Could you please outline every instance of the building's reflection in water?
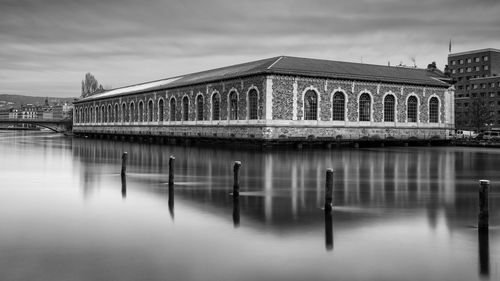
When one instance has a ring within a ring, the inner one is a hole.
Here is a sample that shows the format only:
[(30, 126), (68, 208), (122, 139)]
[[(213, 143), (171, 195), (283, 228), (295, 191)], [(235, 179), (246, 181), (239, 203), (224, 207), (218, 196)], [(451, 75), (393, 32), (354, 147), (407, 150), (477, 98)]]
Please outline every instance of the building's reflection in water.
[[(150, 145), (107, 141), (74, 139), (73, 154), (82, 166), (83, 175), (82, 186), (85, 195), (90, 192), (102, 171), (99, 165), (107, 165), (110, 173), (118, 170), (119, 160), (123, 151), (128, 151), (128, 172), (135, 174), (148, 174), (148, 176), (136, 177), (132, 180), (164, 186), (164, 180), (167, 175), (166, 162), (170, 155), (176, 155), (176, 182), (182, 183), (180, 187), (176, 185), (180, 196), (222, 207), (231, 204), (231, 199), (226, 196), (231, 190), (231, 173), (230, 164), (237, 158), (243, 162), (240, 173), (242, 190), (255, 193), (251, 196), (243, 196), (240, 203), (243, 210), (251, 210), (251, 216), (270, 225), (279, 218), (280, 223), (302, 220), (321, 205), (324, 192), (324, 171), (331, 166), (334, 170), (334, 205), (339, 206), (351, 206), (395, 208), (423, 208), (429, 211), (429, 224), (434, 225), (436, 221), (437, 208), (455, 208), (455, 154), (426, 149), (391, 149), (360, 151), (356, 150), (260, 152), (191, 147)], [(126, 197), (126, 183), (124, 181), (123, 196)], [(173, 191), (169, 189), (169, 198), (174, 198)]]

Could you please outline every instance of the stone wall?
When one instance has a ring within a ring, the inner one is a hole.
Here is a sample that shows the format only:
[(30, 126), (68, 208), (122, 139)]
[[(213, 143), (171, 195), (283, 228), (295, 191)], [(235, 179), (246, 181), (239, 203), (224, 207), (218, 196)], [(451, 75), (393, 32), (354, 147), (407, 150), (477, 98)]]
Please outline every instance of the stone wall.
[(371, 112), (371, 123), (384, 123), (384, 99), (385, 95), (390, 94), (394, 95), (396, 102), (395, 122), (407, 122), (407, 100), (409, 96), (413, 95), (417, 97), (418, 101), (418, 123), (429, 123), (428, 109), (429, 100), (432, 96), (436, 96), (439, 100), (440, 123), (446, 123), (452, 120), (445, 120), (445, 113), (446, 109), (445, 100), (445, 88), (417, 86), (402, 84), (393, 84), (327, 79), (322, 79), (288, 76), (273, 76), (272, 84), (273, 86), (273, 120), (292, 120), (295, 115), (297, 120), (304, 120), (304, 105), (303, 100), (305, 92), (309, 90), (315, 91), (318, 95), (318, 101), (319, 121), (326, 121), (332, 120), (332, 98), (334, 93), (339, 91), (345, 94), (346, 100), (346, 121), (353, 122), (358, 122), (359, 115), (358, 108), (358, 104), (359, 96), (363, 93), (367, 93), (372, 97)]
[(258, 113), (259, 119), (263, 118), (265, 102), (265, 76), (250, 77), (205, 84), (158, 91), (135, 94), (86, 102), (75, 106), (78, 111), (91, 106), (101, 108), (102, 104), (107, 108), (110, 103), (114, 109), (115, 103), (119, 103), (119, 116), (122, 117), (122, 105), (124, 102), (127, 106), (126, 114), (130, 114), (129, 109), (132, 101), (137, 113), (138, 109), (138, 105), (141, 100), (144, 104), (144, 120), (146, 120), (148, 113), (148, 101), (152, 100), (154, 105), (153, 114), (153, 120), (158, 120), (158, 104), (161, 98), (164, 100), (164, 120), (170, 120), (170, 99), (175, 97), (176, 113), (176, 121), (182, 120), (182, 100), (185, 95), (189, 100), (189, 120), (196, 120), (196, 96), (202, 93), (204, 104), (204, 120), (212, 120), (212, 95), (217, 91), (220, 95), (220, 120), (226, 120), (229, 118), (228, 109), (228, 96), (230, 91), (236, 91), (238, 95), (238, 120), (247, 120), (247, 94), (249, 90), (254, 89), (258, 92), (259, 97), (258, 104)]

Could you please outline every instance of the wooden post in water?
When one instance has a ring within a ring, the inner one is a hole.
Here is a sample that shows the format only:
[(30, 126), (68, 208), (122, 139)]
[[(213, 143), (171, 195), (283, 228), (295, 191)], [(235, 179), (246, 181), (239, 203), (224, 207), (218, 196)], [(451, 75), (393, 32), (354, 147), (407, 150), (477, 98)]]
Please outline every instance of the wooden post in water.
[(122, 157), (122, 162), (121, 175), (124, 176), (126, 175), (126, 170), (127, 160), (127, 156), (128, 156), (127, 152), (123, 152)]
[(489, 222), (488, 201), (488, 194), (489, 190), (490, 182), (489, 180), (480, 180), (479, 197), (479, 208), (478, 225), (478, 229), (480, 230), (484, 230), (489, 228)]
[(233, 194), (234, 195), (239, 195), (239, 171), (241, 164), (241, 162), (239, 161), (235, 161), (234, 164), (233, 169), (234, 177)]
[(331, 211), (332, 209), (333, 195), (333, 170), (332, 168), (328, 168), (326, 171), (325, 193), (325, 211)]
[(169, 159), (169, 181), (168, 183), (170, 188), (172, 186), (173, 188), (174, 180), (174, 168), (175, 158), (174, 156), (170, 156)]

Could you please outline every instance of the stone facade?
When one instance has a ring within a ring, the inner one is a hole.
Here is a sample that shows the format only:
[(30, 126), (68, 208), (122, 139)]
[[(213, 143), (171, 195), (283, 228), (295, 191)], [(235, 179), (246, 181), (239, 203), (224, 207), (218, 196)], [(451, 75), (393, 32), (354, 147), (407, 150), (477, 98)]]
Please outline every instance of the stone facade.
[[(454, 126), (453, 113), (453, 91), (444, 87), (414, 85), (307, 77), (296, 75), (257, 75), (149, 92), (134, 93), (77, 102), (75, 106), (74, 132), (78, 134), (139, 135), (174, 137), (275, 140), (340, 140), (372, 140), (446, 139)], [(304, 120), (305, 112), (304, 96), (307, 91), (315, 91), (317, 100), (317, 120)], [(345, 98), (345, 120), (332, 120), (332, 97), (337, 92), (342, 92)], [(393, 95), (395, 99), (395, 122), (384, 122), (384, 98), (388, 95)], [(369, 121), (359, 121), (359, 97), (366, 92), (370, 97)], [(416, 122), (407, 122), (407, 101), (410, 96), (415, 96), (418, 101)], [(255, 91), (258, 95), (257, 109), (258, 119), (250, 120), (249, 91)], [(432, 97), (438, 98), (438, 122), (429, 122), (429, 102)], [(230, 107), (229, 96), (233, 91), (237, 96), (237, 120), (230, 120)], [(212, 97), (216, 94), (220, 95), (220, 120), (213, 120), (213, 110)], [(198, 120), (197, 96), (202, 96), (203, 106), (203, 120)], [(183, 120), (183, 100), (186, 96), (188, 100), (188, 120)], [(175, 99), (175, 121), (170, 120), (170, 99)], [(136, 117), (141, 102), (143, 106), (142, 118)], [(159, 104), (163, 99), (163, 111), (159, 111)], [(148, 106), (150, 100), (153, 104), (152, 114)], [(116, 118), (114, 109), (118, 104), (118, 118)], [(130, 112), (132, 102), (134, 106), (134, 113)], [(153, 121), (148, 121), (150, 113)], [(128, 117), (123, 120), (123, 113)], [(89, 117), (92, 108), (94, 113)], [(122, 111), (125, 103), (126, 110)]]

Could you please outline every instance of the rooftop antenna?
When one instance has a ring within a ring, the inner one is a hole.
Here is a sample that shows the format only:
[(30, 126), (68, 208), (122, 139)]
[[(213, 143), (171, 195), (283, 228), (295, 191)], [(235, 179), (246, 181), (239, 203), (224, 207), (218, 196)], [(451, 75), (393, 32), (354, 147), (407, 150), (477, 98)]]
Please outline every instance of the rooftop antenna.
[(415, 56), (411, 56), (411, 60), (413, 63), (413, 67), (416, 68), (417, 68), (416, 61), (416, 60)]

